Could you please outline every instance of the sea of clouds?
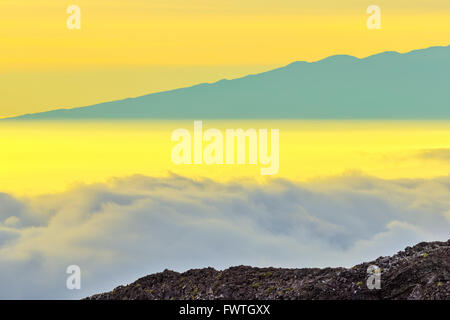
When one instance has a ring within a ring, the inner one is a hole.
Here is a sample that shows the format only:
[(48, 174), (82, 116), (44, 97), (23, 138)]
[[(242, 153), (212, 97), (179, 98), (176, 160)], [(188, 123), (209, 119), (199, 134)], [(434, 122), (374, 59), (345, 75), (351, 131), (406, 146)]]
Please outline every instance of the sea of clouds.
[[(169, 269), (179, 271), (210, 266), (220, 269), (235, 265), (290, 267), (311, 267), (342, 266), (347, 267), (393, 253), (421, 241), (446, 240), (450, 237), (450, 176), (428, 180), (384, 180), (353, 173), (306, 183), (298, 183), (276, 179), (263, 184), (244, 180), (231, 183), (221, 183), (210, 180), (193, 180), (174, 175), (162, 178), (139, 176), (111, 180), (109, 183), (77, 186), (64, 193), (24, 198), (19, 198), (0, 192), (0, 299), (75, 299), (112, 289), (116, 286), (129, 283), (144, 275)], [(68, 290), (66, 286), (66, 267), (74, 264), (80, 266), (82, 273), (82, 290)]]

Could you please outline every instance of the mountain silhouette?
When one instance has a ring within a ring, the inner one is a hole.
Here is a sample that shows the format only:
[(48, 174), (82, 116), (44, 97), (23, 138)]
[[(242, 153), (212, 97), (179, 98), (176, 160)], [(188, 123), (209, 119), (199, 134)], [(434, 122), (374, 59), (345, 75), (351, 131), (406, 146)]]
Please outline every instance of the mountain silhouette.
[(263, 73), (232, 80), (221, 80), (215, 83), (201, 84), (190, 87), (79, 108), (57, 110), (21, 116), (14, 119), (161, 119), (252, 119), (274, 118), (279, 119), (450, 119), (450, 46), (445, 47), (433, 47), (402, 54), (395, 52), (385, 52), (362, 59), (345, 55), (337, 55), (315, 62), (295, 62), (284, 67)]

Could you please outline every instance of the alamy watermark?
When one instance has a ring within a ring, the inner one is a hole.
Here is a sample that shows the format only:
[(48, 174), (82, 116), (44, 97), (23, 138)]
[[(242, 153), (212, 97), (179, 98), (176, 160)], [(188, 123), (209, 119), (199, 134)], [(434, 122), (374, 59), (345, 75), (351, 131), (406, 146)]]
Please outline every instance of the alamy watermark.
[(369, 275), (366, 283), (369, 290), (377, 289), (381, 289), (381, 270), (378, 266), (374, 265), (370, 265), (367, 269), (367, 274)]
[(370, 15), (367, 20), (366, 24), (368, 29), (373, 30), (377, 29), (381, 29), (381, 9), (379, 6), (375, 5), (371, 5), (367, 8), (366, 13)]
[(66, 11), (69, 16), (67, 19), (66, 24), (68, 29), (71, 30), (77, 29), (81, 29), (81, 8), (77, 5), (72, 5), (68, 6)]
[(81, 268), (77, 265), (71, 265), (67, 267), (66, 272), (66, 273), (70, 275), (67, 277), (66, 284), (66, 288), (69, 290), (80, 290), (81, 288)]
[(194, 121), (193, 139), (189, 130), (182, 128), (177, 129), (172, 132), (171, 141), (178, 142), (173, 148), (171, 154), (172, 163), (178, 164), (205, 164), (209, 165), (216, 164), (220, 165), (225, 164), (246, 164), (263, 166), (260, 170), (262, 175), (273, 175), (278, 173), (279, 169), (279, 129), (270, 129), (270, 152), (268, 147), (269, 142), (268, 129), (261, 129), (257, 130), (252, 128), (244, 131), (243, 129), (226, 129), (225, 134), (219, 129), (211, 128), (203, 132), (203, 121)]

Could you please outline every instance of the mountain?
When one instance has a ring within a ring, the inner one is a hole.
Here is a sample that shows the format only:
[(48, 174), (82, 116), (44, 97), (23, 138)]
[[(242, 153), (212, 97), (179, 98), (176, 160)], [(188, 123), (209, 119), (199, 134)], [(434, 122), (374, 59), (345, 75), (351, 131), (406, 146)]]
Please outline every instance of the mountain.
[(295, 62), (285, 67), (263, 73), (232, 80), (223, 80), (210, 84), (201, 84), (191, 87), (151, 94), (139, 97), (78, 108), (57, 110), (18, 117), (20, 119), (129, 119), (143, 118), (166, 119), (256, 118), (331, 119), (450, 119), (450, 46), (445, 47), (433, 47), (402, 54), (395, 52), (386, 52), (361, 59), (344, 55), (333, 56), (317, 62)]
[[(184, 273), (179, 273), (169, 270), (144, 277), (129, 285), (119, 287), (110, 292), (100, 294), (87, 298), (93, 300), (167, 300), (171, 299), (204, 300), (222, 299), (229, 300), (239, 299), (248, 300), (299, 299), (418, 299), (422, 300), (435, 299), (450, 300), (450, 239), (446, 242), (424, 242), (404, 250), (391, 257), (380, 257), (374, 261), (359, 264), (350, 269), (340, 268), (310, 269), (257, 268), (241, 266), (220, 271), (210, 268), (190, 270)], [(368, 267), (373, 265), (380, 267), (380, 289), (369, 289), (367, 285)]]

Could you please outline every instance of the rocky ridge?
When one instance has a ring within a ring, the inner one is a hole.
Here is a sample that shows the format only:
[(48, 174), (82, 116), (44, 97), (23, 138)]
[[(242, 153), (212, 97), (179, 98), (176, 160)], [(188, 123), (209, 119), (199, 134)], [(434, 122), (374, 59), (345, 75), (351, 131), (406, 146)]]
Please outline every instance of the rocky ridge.
[[(351, 268), (308, 268), (296, 269), (274, 268), (257, 268), (246, 266), (239, 266), (220, 271), (211, 268), (195, 269), (180, 273), (168, 270), (144, 277), (126, 286), (120, 286), (109, 292), (95, 295), (86, 299), (97, 300), (175, 300), (183, 299), (192, 300), (238, 299), (257, 300), (334, 299), (362, 299), (366, 300), (397, 299), (419, 300), (440, 299), (450, 300), (450, 240), (443, 242), (423, 242), (399, 252), (391, 257), (380, 257), (374, 261), (362, 263)], [(367, 270), (372, 264), (380, 268), (381, 289), (369, 289), (367, 283), (368, 275)]]

